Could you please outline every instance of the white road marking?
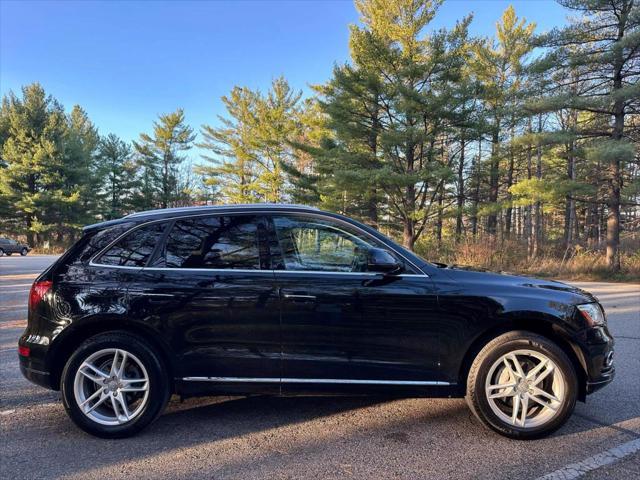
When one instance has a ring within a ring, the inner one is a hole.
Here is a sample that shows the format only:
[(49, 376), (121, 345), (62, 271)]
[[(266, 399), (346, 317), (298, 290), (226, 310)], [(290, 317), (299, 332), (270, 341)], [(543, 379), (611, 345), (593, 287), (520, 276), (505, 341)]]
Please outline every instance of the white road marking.
[(634, 453), (640, 450), (640, 438), (625, 443), (619, 446), (585, 459), (577, 463), (571, 464), (565, 467), (538, 478), (537, 480), (569, 480), (576, 479), (591, 471), (618, 461), (625, 457)]

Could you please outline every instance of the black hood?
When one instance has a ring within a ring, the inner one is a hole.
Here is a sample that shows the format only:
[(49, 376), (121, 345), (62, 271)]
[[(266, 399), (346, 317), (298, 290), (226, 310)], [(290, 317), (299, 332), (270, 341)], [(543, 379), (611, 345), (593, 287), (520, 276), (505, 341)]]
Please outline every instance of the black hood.
[(578, 288), (559, 281), (542, 279), (523, 275), (517, 275), (506, 272), (495, 272), (485, 269), (467, 266), (454, 265), (450, 265), (439, 263), (431, 263), (453, 280), (477, 282), (498, 288), (530, 288), (543, 289), (559, 292), (563, 292), (576, 297), (574, 303), (581, 303), (594, 302), (598, 300), (590, 293)]

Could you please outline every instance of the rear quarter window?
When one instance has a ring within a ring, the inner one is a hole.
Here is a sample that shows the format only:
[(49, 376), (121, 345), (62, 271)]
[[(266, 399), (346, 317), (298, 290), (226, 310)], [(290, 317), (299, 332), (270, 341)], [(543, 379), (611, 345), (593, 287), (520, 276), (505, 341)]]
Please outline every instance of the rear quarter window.
[(65, 253), (60, 262), (66, 265), (75, 265), (87, 263), (91, 257), (107, 246), (117, 238), (135, 225), (134, 221), (125, 223), (119, 224), (100, 230), (96, 230), (88, 232), (81, 238)]
[(96, 259), (95, 263), (103, 265), (135, 267), (144, 267), (161, 239), (167, 224), (168, 223), (164, 222), (143, 226), (134, 230), (121, 239)]

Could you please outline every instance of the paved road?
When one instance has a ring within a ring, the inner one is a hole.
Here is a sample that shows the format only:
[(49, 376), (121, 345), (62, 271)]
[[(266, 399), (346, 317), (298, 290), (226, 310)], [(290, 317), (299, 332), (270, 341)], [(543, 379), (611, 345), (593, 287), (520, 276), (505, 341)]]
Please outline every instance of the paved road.
[(566, 475), (582, 468), (585, 479), (619, 479), (640, 478), (640, 337), (640, 284), (580, 283), (576, 284), (598, 295), (608, 312), (611, 329), (617, 339), (617, 379), (607, 388), (589, 397), (587, 404), (579, 404), (567, 425), (549, 439), (527, 442), (510, 441), (481, 427), (461, 400), (427, 399), (389, 400), (365, 398), (211, 398), (186, 400), (183, 404), (174, 398), (165, 414), (147, 430), (133, 439), (110, 441), (93, 438), (76, 429), (65, 414), (57, 394), (32, 385), (21, 377), (17, 364), (16, 341), (25, 324), (27, 292), (35, 273), (45, 268), (55, 257), (40, 256), (14, 257), (0, 259), (0, 478), (69, 478), (82, 479), (123, 478), (250, 478), (254, 479), (305, 478), (536, 478), (556, 471), (550, 478), (575, 478)]

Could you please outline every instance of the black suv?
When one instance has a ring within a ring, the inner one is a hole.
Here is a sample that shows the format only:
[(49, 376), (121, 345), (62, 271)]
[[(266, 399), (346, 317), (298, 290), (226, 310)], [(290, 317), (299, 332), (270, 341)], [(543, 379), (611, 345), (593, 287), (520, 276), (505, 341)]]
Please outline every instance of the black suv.
[(20, 243), (14, 240), (6, 238), (0, 237), (0, 256), (6, 255), (9, 256), (15, 253), (19, 253), (23, 256), (26, 256), (31, 249), (28, 245)]
[(53, 265), (37, 278), (30, 292), (28, 325), (19, 342), (21, 372), (30, 380), (51, 389), (61, 389), (64, 406), (77, 426), (102, 438), (133, 435), (159, 416), (173, 392), (183, 396), (217, 394), (367, 394), (432, 397), (466, 397), (473, 412), (490, 428), (513, 438), (536, 438), (556, 430), (570, 417), (576, 401), (610, 382), (614, 376), (613, 343), (602, 308), (591, 294), (561, 283), (432, 264), (401, 247), (372, 228), (342, 216), (299, 205), (257, 205), (183, 208), (140, 213), (84, 228), (84, 236)]

